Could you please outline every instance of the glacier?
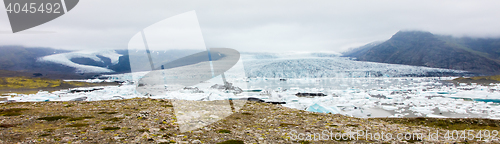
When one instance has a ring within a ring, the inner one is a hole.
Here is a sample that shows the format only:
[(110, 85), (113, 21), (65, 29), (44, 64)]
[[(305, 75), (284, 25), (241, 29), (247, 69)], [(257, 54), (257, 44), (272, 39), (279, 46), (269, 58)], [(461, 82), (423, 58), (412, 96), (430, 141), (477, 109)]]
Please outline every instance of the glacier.
[(324, 53), (322, 54), (310, 52), (290, 52), (281, 54), (263, 53), (253, 53), (243, 56), (246, 74), (247, 77), (285, 78), (330, 78), (334, 77), (338, 78), (357, 77), (398, 77), (412, 75), (425, 75), (428, 73), (464, 73), (465, 71), (415, 66), (369, 62), (355, 61), (347, 57), (340, 57), (340, 54), (330, 53)]

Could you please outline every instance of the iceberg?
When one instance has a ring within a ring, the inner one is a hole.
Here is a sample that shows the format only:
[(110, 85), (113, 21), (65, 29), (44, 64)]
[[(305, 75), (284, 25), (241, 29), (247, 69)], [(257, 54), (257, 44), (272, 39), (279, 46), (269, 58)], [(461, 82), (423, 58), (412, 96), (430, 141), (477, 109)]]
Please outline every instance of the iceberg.
[(326, 107), (321, 105), (317, 103), (316, 103), (312, 105), (307, 108), (306, 111), (315, 112), (324, 113), (339, 114), (340, 112), (341, 111), (334, 107)]

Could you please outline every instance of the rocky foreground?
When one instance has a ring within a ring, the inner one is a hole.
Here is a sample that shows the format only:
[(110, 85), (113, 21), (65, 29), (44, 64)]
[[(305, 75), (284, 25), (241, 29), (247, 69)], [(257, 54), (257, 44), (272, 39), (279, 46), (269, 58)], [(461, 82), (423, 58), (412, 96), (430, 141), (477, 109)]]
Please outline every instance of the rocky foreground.
[[(452, 143), (457, 142), (480, 143), (499, 143), (498, 137), (494, 132), (500, 130), (499, 120), (475, 119), (446, 119), (424, 118), (392, 118), (362, 119), (333, 114), (316, 113), (293, 109), (277, 105), (249, 101), (239, 110), (232, 109), (235, 113), (198, 129), (181, 132), (179, 124), (186, 124), (176, 118), (173, 101), (168, 100), (146, 99), (138, 99), (83, 102), (54, 102), (4, 103), (0, 104), (0, 143), (375, 143)], [(474, 135), (464, 139), (447, 137), (447, 132), (453, 130), (474, 132)], [(477, 136), (480, 130), (489, 132), (489, 137), (485, 140), (485, 136)], [(391, 134), (393, 139), (382, 138), (376, 133), (386, 135)], [(400, 139), (396, 138), (399, 133)]]

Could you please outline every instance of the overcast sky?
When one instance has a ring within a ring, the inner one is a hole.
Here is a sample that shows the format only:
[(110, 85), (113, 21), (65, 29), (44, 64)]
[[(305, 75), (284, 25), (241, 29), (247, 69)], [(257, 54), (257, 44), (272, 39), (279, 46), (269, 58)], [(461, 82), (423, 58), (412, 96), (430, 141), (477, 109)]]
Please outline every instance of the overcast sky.
[(164, 19), (186, 12), (195, 10), (197, 15), (205, 43), (207, 47), (225, 47), (247, 52), (269, 51), (273, 52), (286, 51), (333, 51), (340, 52), (352, 47), (360, 46), (371, 42), (389, 39), (395, 33), (400, 30), (421, 30), (439, 34), (459, 36), (488, 37), (500, 37), (500, 0), (464, 1), (452, 0), (448, 1), (442, 0), (417, 0), (413, 1), (405, 0), (380, 1), (336, 0), (299, 1), (289, 0), (254, 0), (242, 1), (226, 0), (204, 1), (170, 0), (80, 0), (79, 4), (68, 13), (54, 20), (34, 28), (21, 32), (13, 34), (4, 6), (0, 13), (0, 45), (16, 45), (50, 47), (61, 49), (79, 50), (126, 49), (129, 41), (140, 30)]

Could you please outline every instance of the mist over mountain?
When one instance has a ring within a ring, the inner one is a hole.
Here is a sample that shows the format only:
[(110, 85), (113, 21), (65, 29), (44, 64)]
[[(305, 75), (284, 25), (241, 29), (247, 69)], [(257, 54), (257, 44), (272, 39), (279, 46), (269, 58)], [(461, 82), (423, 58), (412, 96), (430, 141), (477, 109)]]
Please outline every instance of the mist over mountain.
[(436, 35), (429, 32), (417, 31), (399, 31), (388, 40), (380, 43), (371, 43), (366, 45), (343, 53), (345, 57), (353, 57), (360, 61), (365, 61), (408, 65), (461, 70), (488, 75), (493, 74), (500, 74), (500, 39), (490, 38), (471, 38), (467, 37), (457, 38), (449, 36)]
[[(352, 57), (359, 61), (364, 61), (415, 66), (423, 66), (433, 68), (449, 69), (467, 71), (473, 74), (482, 74), (487, 75), (500, 74), (500, 39), (490, 38), (471, 38), (467, 37), (457, 38), (449, 36), (436, 35), (429, 32), (415, 31), (399, 31), (386, 41), (374, 42), (358, 48), (343, 53), (343, 57)], [(147, 52), (143, 50), (70, 51), (36, 47), (29, 48), (20, 46), (0, 46), (0, 70), (9, 71), (13, 74), (20, 71), (25, 75), (31, 73), (35, 76), (58, 78), (90, 78), (102, 74), (112, 74), (133, 72), (151, 69), (150, 61), (147, 56)], [(459, 71), (451, 71), (388, 65), (382, 65), (375, 63), (354, 63), (347, 58), (339, 58), (340, 54), (324, 52), (309, 52), (305, 53), (261, 53), (257, 54), (243, 53), (243, 57), (253, 56), (258, 61), (244, 62), (247, 75), (258, 77), (337, 77), (347, 73), (347, 78), (352, 75), (387, 76), (434, 76), (461, 75)], [(150, 51), (151, 59), (156, 68), (160, 65), (175, 62), (176, 65), (167, 65), (163, 68), (174, 67), (191, 64), (199, 59), (205, 59), (204, 53), (194, 59), (186, 60), (181, 58), (201, 52), (197, 50), (168, 50), (166, 51)], [(218, 59), (215, 55), (212, 59)], [(131, 65), (135, 65), (133, 71)]]

